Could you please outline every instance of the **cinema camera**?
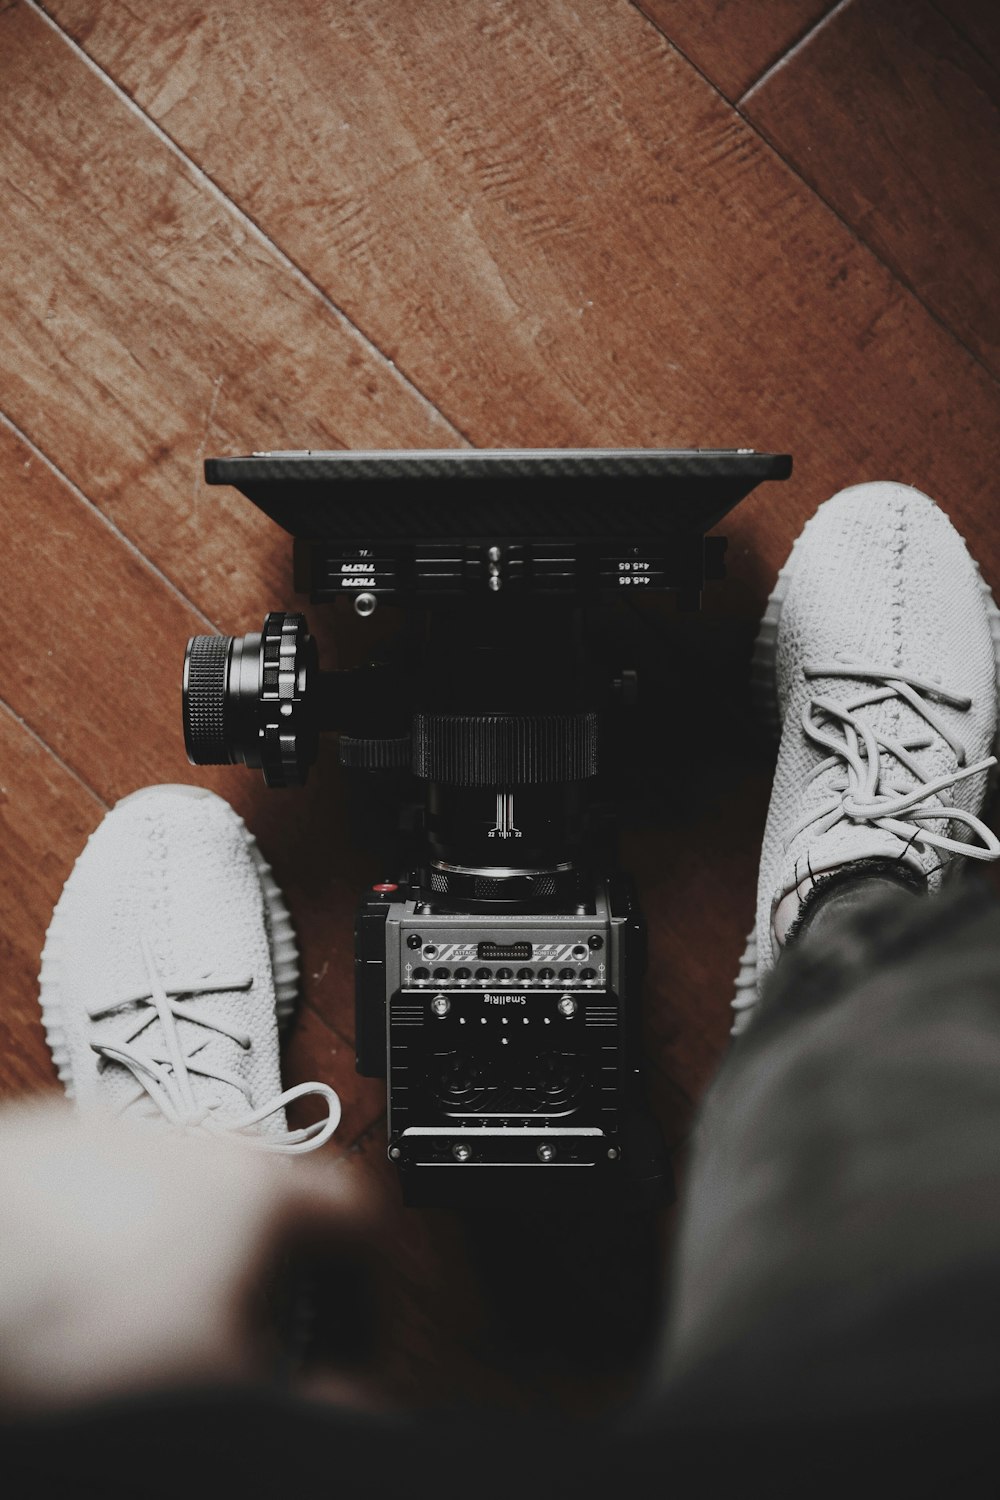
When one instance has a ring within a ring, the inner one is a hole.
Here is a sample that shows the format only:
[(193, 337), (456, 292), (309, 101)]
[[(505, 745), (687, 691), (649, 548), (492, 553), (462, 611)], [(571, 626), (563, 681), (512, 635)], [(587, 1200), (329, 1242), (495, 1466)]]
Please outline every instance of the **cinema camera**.
[(261, 770), (269, 787), (301, 786), (317, 753), (320, 732), (338, 732), (341, 765), (382, 783), (379, 800), (398, 808), (398, 841), (385, 875), (364, 895), (356, 925), (356, 1043), (358, 1072), (388, 1079), (388, 1148), (410, 1203), (457, 1203), (506, 1194), (656, 1194), (668, 1173), (642, 1085), (639, 1024), (645, 929), (628, 878), (618, 867), (614, 844), (614, 788), (601, 787), (602, 758), (636, 691), (635, 673), (604, 661), (603, 623), (622, 601), (673, 590), (679, 608), (697, 609), (704, 580), (723, 576), (724, 539), (704, 534), (761, 481), (788, 477), (790, 457), (742, 450), (275, 452), (207, 461), (207, 482), (233, 486), (294, 536), (296, 588), (316, 602), (344, 606), (363, 619), (398, 617), (399, 629), (361, 667), (324, 673), (302, 614), (270, 613), (258, 634), (194, 637), (184, 662), (183, 717), (187, 754), (195, 765), (241, 763)]

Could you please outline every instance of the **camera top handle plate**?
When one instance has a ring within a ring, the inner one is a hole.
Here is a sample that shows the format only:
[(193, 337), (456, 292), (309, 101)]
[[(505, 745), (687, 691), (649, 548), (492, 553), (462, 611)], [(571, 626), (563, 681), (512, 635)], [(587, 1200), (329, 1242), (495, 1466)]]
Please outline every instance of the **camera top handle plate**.
[(507, 536), (623, 539), (706, 532), (762, 481), (787, 479), (791, 471), (791, 456), (743, 449), (630, 449), (476, 450), (462, 449), (372, 452), (338, 451), (271, 452), (205, 461), (206, 482), (235, 487), (293, 536), (315, 540), (360, 538), (388, 542), (419, 538), (482, 537), (502, 542)]

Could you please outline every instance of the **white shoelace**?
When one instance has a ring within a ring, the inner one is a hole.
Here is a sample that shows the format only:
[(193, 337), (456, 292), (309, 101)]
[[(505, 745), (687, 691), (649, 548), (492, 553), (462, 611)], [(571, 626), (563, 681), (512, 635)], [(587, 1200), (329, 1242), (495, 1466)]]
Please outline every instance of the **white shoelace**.
[[(932, 698), (963, 713), (971, 709), (972, 698), (944, 691), (941, 686), (898, 669), (885, 668), (866, 662), (841, 658), (804, 667), (805, 678), (850, 678), (874, 684), (842, 704), (814, 695), (803, 710), (802, 727), (809, 740), (832, 753), (816, 765), (806, 779), (806, 785), (839, 765), (844, 775), (831, 783), (831, 798), (804, 815), (785, 836), (786, 849), (803, 830), (814, 826), (818, 838), (843, 819), (871, 824), (906, 841), (899, 857), (913, 844), (928, 844), (941, 850), (984, 861), (1000, 859), (1000, 841), (981, 819), (959, 807), (919, 805), (947, 788), (996, 766), (997, 758), (991, 755), (969, 766), (965, 746), (925, 699)], [(936, 778), (928, 778), (912, 755), (933, 745), (933, 734), (901, 742), (877, 731), (858, 717), (858, 711), (895, 696), (908, 704), (953, 751), (959, 770)], [(731, 1032), (736, 1036), (745, 1028), (758, 997), (758, 958), (755, 934), (751, 931), (731, 1006), (737, 1015)], [(926, 822), (960, 822), (983, 841), (979, 845), (962, 842), (928, 830)], [(915, 788), (892, 786), (880, 760), (885, 751), (918, 782)], [(826, 715), (830, 725), (824, 725), (816, 715)]]
[[(982, 820), (964, 809), (942, 805), (933, 807), (921, 805), (944, 790), (997, 764), (997, 758), (991, 755), (969, 766), (965, 746), (926, 699), (931, 698), (964, 713), (971, 708), (972, 700), (906, 672), (865, 662), (840, 660), (805, 666), (806, 679), (845, 677), (875, 684), (843, 704), (818, 695), (810, 699), (803, 713), (802, 726), (810, 741), (833, 752), (810, 772), (807, 784), (839, 764), (846, 774), (831, 785), (831, 798), (805, 815), (787, 834), (786, 847), (805, 829), (814, 826), (817, 838), (843, 819), (871, 824), (911, 844), (926, 844), (947, 852), (985, 861), (1000, 858), (1000, 840)], [(908, 705), (949, 745), (960, 769), (930, 780), (912, 755), (933, 745), (933, 735), (901, 742), (875, 730), (857, 716), (859, 710), (896, 696)], [(919, 783), (914, 789), (891, 784), (880, 759), (885, 751)], [(981, 840), (981, 844), (963, 842), (927, 828), (926, 823), (961, 823)], [(821, 723), (816, 714), (826, 715), (833, 729)]]
[[(203, 997), (224, 992), (250, 991), (253, 976), (201, 976), (191, 981), (164, 983), (157, 970), (148, 938), (140, 940), (149, 983), (149, 990), (92, 1007), (88, 1013), (94, 1021), (134, 1005), (147, 1007), (124, 1037), (90, 1042), (94, 1051), (111, 1062), (122, 1064), (141, 1086), (122, 1108), (127, 1109), (146, 1094), (172, 1125), (188, 1129), (203, 1129), (219, 1137), (235, 1137), (250, 1147), (282, 1154), (299, 1154), (317, 1149), (328, 1141), (340, 1123), (341, 1100), (332, 1088), (319, 1082), (300, 1084), (279, 1094), (261, 1106), (235, 1118), (218, 1118), (212, 1107), (196, 1101), (192, 1080), (193, 1074), (235, 1087), (250, 1102), (245, 1081), (200, 1063), (196, 1057), (209, 1038), (186, 1051), (182, 1046), (177, 1021), (183, 1020), (230, 1038), (245, 1050), (252, 1046), (251, 1038), (191, 1003)], [(324, 1097), (329, 1110), (325, 1119), (278, 1137), (246, 1133), (297, 1099), (310, 1095)], [(166, 1045), (165, 1056), (135, 1046), (137, 1038), (158, 1018)]]

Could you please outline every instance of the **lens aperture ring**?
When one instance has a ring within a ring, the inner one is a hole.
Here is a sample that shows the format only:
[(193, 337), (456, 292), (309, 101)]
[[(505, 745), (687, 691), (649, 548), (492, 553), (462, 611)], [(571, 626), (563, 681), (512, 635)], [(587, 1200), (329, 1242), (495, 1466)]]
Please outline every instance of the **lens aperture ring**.
[(316, 667), (314, 643), (309, 635), (304, 615), (296, 613), (272, 612), (267, 615), (261, 637), (260, 735), (259, 742), (261, 767), (267, 784), (273, 787), (301, 785), (315, 756), (318, 735), (313, 707), (308, 698), (308, 677)]

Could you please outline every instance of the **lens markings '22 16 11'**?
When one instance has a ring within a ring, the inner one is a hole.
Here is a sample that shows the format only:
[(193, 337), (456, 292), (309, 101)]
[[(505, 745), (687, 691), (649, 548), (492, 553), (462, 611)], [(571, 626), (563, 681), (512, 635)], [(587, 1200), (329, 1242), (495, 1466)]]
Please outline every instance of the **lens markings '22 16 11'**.
[(506, 793), (498, 793), (496, 797), (496, 821), (494, 827), (488, 832), (487, 837), (505, 839), (522, 837), (521, 830), (514, 825), (514, 798), (512, 794)]

